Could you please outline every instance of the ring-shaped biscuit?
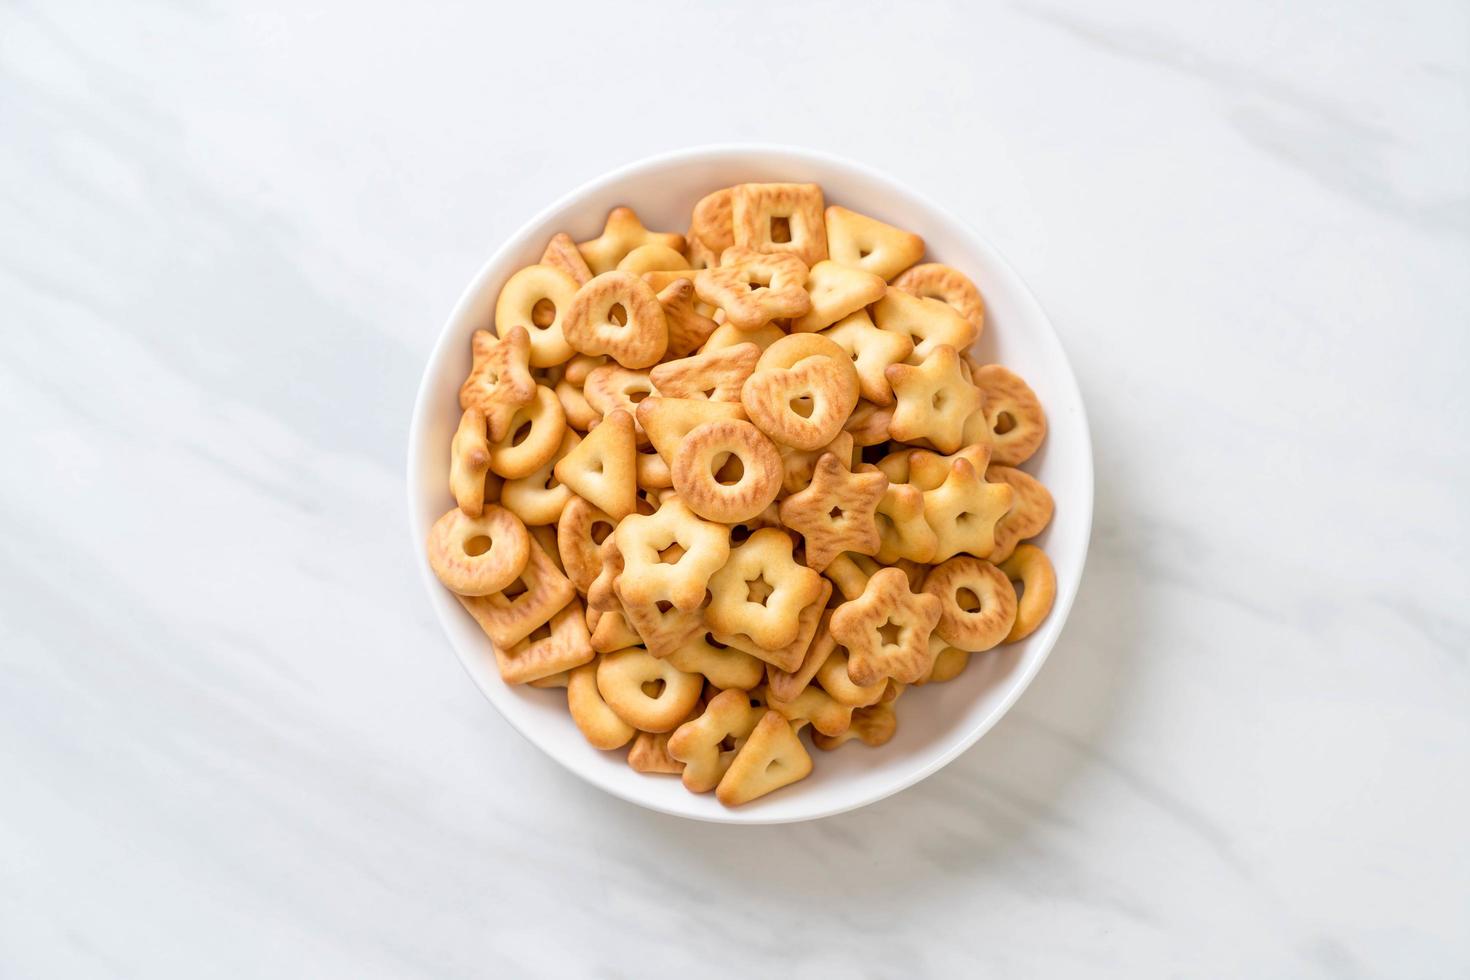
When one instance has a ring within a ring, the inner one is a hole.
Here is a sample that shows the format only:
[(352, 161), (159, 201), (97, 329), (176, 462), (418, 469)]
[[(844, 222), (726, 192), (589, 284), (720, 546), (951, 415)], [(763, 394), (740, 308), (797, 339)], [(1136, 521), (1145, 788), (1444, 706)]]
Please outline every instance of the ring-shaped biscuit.
[(679, 726), (694, 707), (703, 689), (704, 677), (680, 671), (667, 661), (656, 658), (643, 648), (634, 647), (601, 656), (597, 671), (597, 688), (606, 704), (623, 720), (639, 730), (649, 732), (668, 732)]
[(503, 286), (496, 303), (495, 320), (497, 334), (501, 336), (516, 325), (528, 330), (530, 344), (529, 363), (532, 368), (551, 367), (565, 363), (575, 353), (563, 335), (563, 321), (578, 289), (578, 283), (563, 270), (544, 265), (533, 265), (518, 270)]
[(1017, 613), (1016, 593), (1005, 573), (987, 561), (967, 555), (958, 555), (934, 567), (925, 578), (922, 591), (938, 597), (941, 603), (940, 619), (934, 631), (947, 643), (958, 649), (975, 652), (991, 649), (1005, 639), (1015, 621)]
[(574, 350), (591, 355), (607, 354), (625, 367), (635, 369), (647, 368), (657, 363), (667, 349), (668, 333), (664, 312), (652, 288), (638, 276), (628, 272), (612, 271), (594, 277), (579, 289), (563, 322), (563, 332), (567, 342)]
[[(673, 485), (687, 506), (704, 519), (732, 524), (752, 519), (773, 502), (780, 491), (783, 471), (779, 454), (770, 440), (748, 421), (729, 419), (704, 423), (690, 430), (671, 466)], [(733, 483), (722, 482), (718, 475), (733, 458), (738, 460), (741, 471)]]
[(1056, 588), (1055, 572), (1049, 559), (1040, 548), (1029, 544), (1023, 544), (1016, 548), (1012, 556), (998, 566), (1000, 570), (1012, 583), (1022, 584), (1014, 624), (1003, 642), (1014, 643), (1030, 635), (1048, 615), (1055, 600)]
[(586, 593), (595, 579), (602, 564), (598, 552), (599, 547), (613, 532), (618, 522), (583, 498), (574, 494), (569, 499), (557, 523), (557, 549), (567, 576), (581, 592)]
[(437, 577), (450, 591), (467, 596), (483, 596), (501, 591), (513, 583), (526, 567), (530, 556), (531, 539), (523, 523), (508, 510), (493, 504), (486, 504), (480, 517), (468, 517), (458, 507), (446, 513), (432, 526), (427, 539), (428, 560)]
[(556, 456), (566, 429), (565, 414), (560, 401), (551, 389), (538, 385), (532, 401), (515, 409), (503, 438), (490, 444), (490, 469), (508, 480), (530, 475)]

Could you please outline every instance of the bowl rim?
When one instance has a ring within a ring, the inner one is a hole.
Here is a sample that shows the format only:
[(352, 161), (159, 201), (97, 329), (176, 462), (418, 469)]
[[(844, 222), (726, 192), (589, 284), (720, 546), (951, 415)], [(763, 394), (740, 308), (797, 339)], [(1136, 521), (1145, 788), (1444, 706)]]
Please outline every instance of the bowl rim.
[[(1048, 314), (1027, 283), (995, 246), (966, 220), (890, 174), (832, 153), (784, 144), (753, 142), (699, 144), (655, 154), (623, 164), (573, 188), (526, 219), (494, 249), (467, 283), (445, 320), (424, 364), (410, 422), (405, 475), (408, 533), (429, 601), (457, 661), (484, 697), (517, 734), (578, 778), (628, 803), (671, 816), (717, 824), (770, 825), (818, 820), (875, 804), (917, 784), (968, 751), (1006, 715), (1029, 687), (1062, 634), (1085, 573), (1093, 523), (1095, 476), (1090, 426), (1084, 401), (1070, 360)], [(552, 752), (500, 707), (450, 637), (439, 605), (433, 601), (434, 590), (442, 588), (423, 554), (421, 529), (416, 527), (415, 462), (421, 457), (426, 415), (443, 392), (432, 390), (431, 378), (450, 345), (454, 325), (468, 312), (492, 271), (531, 229), (577, 200), (652, 168), (734, 155), (766, 154), (844, 170), (893, 187), (897, 192), (948, 218), (991, 263), (1008, 275), (1029, 315), (1043, 327), (1044, 342), (1051, 346), (1061, 369), (1059, 383), (1068, 387), (1076, 406), (1080, 453), (1079, 499), (1072, 505), (1082, 507), (1075, 583), (1060, 593), (1049, 615), (1057, 626), (1009, 684), (1003, 697), (991, 712), (944, 751), (869, 797), (842, 801), (796, 814), (769, 815), (760, 810), (723, 809), (704, 814), (672, 809), (634, 794), (594, 773), (581, 770)]]

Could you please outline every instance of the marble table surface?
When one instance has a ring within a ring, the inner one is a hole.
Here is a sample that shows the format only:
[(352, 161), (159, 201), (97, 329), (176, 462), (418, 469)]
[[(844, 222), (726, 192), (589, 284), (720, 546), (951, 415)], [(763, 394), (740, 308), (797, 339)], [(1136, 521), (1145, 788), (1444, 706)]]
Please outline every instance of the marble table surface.
[[(92, 4), (15, 0), (0, 12), (0, 976), (426, 976), (1056, 976), (1465, 977), (1470, 968), (1470, 388), (1470, 9), (1462, 3), (1054, 4), (470, 4)], [(925, 783), (863, 811), (804, 825), (740, 830), (644, 813), (580, 783), (512, 732), (469, 682), (430, 615), (404, 529), (405, 428), (422, 363), (457, 293), (493, 247), (550, 199), (615, 165), (678, 146), (739, 139), (832, 150), (890, 172), (957, 211), (1001, 247), (1051, 312), (1091, 411), (1098, 501), (1090, 562), (1068, 629), (1032, 689), (980, 744)]]

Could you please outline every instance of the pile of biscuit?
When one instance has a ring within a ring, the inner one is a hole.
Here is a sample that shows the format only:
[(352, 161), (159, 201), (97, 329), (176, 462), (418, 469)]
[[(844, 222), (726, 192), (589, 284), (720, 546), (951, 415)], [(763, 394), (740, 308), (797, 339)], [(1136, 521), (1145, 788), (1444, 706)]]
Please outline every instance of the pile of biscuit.
[(473, 366), (458, 395), (463, 414), (452, 442), (449, 483), (457, 505), (432, 525), (427, 544), (431, 567), (486, 633), (505, 683), (565, 688), (571, 718), (592, 745), (607, 751), (629, 746), (628, 763), (640, 772), (680, 774), (686, 787), (736, 806), (804, 778), (813, 764), (799, 732), (809, 725), (814, 746), (827, 751), (853, 740), (880, 746), (896, 731), (895, 702), (908, 686), (953, 679), (975, 653), (1029, 636), (1051, 609), (1056, 581), (1046, 555), (1022, 541), (1041, 532), (1053, 514), (1049, 491), (1020, 468), (1045, 439), (1046, 417), (1027, 383), (1002, 366), (977, 363), (967, 351), (985, 327), (982, 294), (961, 271), (923, 259), (922, 238), (843, 207), (826, 207), (818, 185), (764, 183), (719, 189), (695, 205), (688, 235), (648, 231), (628, 207), (612, 210), (600, 237), (580, 243), (556, 234), (539, 262), (510, 276), (498, 297), (493, 328), (472, 336)]

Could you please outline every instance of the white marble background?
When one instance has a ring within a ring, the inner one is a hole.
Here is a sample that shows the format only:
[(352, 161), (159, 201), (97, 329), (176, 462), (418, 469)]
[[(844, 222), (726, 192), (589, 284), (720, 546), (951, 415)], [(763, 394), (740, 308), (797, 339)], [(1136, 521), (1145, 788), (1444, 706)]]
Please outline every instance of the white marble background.
[[(1470, 969), (1470, 448), (1470, 11), (1463, 3), (858, 5), (854, 3), (390, 5), (337, 2), (90, 4), (7, 0), (0, 15), (0, 976), (17, 977), (700, 975), (910, 976), (1464, 977)], [(797, 143), (848, 155), (893, 173), (972, 220), (1008, 254), (1054, 316), (1089, 400), (1099, 488), (1092, 559), (1069, 629), (1031, 691), (983, 743), (934, 778), (873, 808), (809, 825), (739, 830), (641, 812), (579, 783), (514, 734), (473, 689), (432, 621), (403, 531), (405, 431), (419, 370), (446, 311), (490, 249), (544, 203), (612, 166), (683, 144), (744, 139)]]

